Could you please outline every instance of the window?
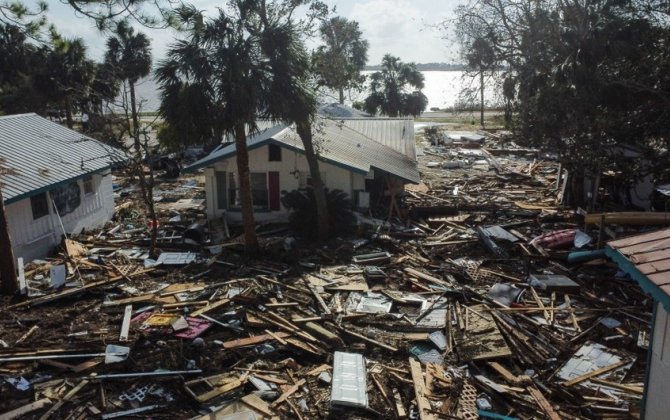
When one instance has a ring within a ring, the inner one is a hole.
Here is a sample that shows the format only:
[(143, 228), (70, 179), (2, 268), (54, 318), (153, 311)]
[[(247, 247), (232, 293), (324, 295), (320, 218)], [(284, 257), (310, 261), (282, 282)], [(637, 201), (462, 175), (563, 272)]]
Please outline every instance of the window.
[(78, 182), (73, 182), (65, 186), (55, 188), (49, 192), (54, 203), (60, 217), (70, 213), (71, 213), (79, 207), (81, 203), (81, 191)]
[(281, 153), (282, 151), (280, 146), (275, 144), (271, 144), (268, 146), (269, 156), (269, 161), (281, 161), (282, 159)]
[[(250, 181), (252, 197), (252, 201), (254, 209), (268, 209), (269, 202), (267, 184), (267, 173), (251, 173), (250, 175)], [(231, 207), (240, 207), (239, 190), (236, 180), (236, 174), (230, 172), (228, 178), (228, 205)]]
[(256, 209), (267, 209), (269, 204), (268, 199), (267, 181), (267, 177), (266, 173), (250, 173), (250, 180), (252, 193), (252, 197), (253, 207)]
[(48, 204), (47, 197), (46, 193), (42, 193), (35, 196), (31, 197), (31, 207), (33, 216), (33, 220), (36, 220), (49, 214)]
[(92, 175), (90, 175), (83, 178), (83, 185), (84, 193), (85, 195), (89, 195), (95, 193), (95, 188)]

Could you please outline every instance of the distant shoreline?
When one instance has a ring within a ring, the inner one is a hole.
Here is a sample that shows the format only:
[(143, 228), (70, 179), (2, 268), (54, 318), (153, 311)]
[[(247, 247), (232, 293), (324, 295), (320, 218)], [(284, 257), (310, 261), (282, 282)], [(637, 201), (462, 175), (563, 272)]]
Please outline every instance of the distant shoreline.
[[(417, 70), (422, 71), (466, 71), (468, 67), (464, 64), (458, 64), (436, 63), (415, 63)], [(367, 71), (377, 71), (381, 69), (381, 65), (367, 65), (364, 70)]]

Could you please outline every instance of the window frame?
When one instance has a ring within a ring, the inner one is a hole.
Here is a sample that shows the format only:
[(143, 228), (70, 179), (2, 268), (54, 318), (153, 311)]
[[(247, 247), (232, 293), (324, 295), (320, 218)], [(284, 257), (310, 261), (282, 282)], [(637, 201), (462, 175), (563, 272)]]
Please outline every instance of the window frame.
[[(47, 196), (47, 192), (43, 192), (36, 195), (30, 197), (30, 201), (32, 217), (34, 221), (38, 220), (50, 214), (49, 205), (49, 201)], [(36, 209), (41, 211), (36, 212)], [(40, 200), (40, 202), (37, 201)]]
[(95, 184), (93, 175), (86, 175), (82, 180), (82, 189), (85, 197), (86, 196), (90, 196), (95, 194), (96, 192)]

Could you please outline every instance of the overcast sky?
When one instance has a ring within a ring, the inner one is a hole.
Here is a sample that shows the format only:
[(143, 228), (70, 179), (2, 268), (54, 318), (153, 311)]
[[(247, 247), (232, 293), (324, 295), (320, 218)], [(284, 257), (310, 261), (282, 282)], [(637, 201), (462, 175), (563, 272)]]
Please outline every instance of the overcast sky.
[[(453, 9), (460, 0), (324, 0), (328, 5), (336, 7), (336, 14), (359, 22), (364, 38), (370, 42), (368, 65), (379, 64), (383, 55), (387, 53), (400, 57), (404, 62), (458, 62), (454, 48), (443, 39), (444, 34), (434, 27), (450, 16)], [(83, 38), (87, 45), (91, 57), (99, 61), (104, 53), (104, 45), (105, 35), (98, 32), (91, 21), (77, 16), (71, 8), (57, 0), (49, 0), (48, 20), (58, 28), (61, 33), (69, 37), (77, 36)], [(148, 34), (152, 41), (154, 60), (162, 58), (168, 46), (177, 34), (171, 30), (151, 30), (139, 28)], [(217, 5), (223, 4), (225, 0), (189, 0), (199, 9), (213, 13)], [(318, 44), (316, 40), (309, 43), (311, 48)]]

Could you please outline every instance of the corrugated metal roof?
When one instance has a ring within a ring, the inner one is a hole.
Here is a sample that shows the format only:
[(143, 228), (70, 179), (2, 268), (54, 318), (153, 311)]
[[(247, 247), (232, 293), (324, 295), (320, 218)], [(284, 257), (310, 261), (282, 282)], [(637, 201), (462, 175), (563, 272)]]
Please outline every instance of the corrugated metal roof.
[[(321, 159), (332, 164), (342, 166), (360, 173), (366, 174), (373, 168), (392, 174), (412, 183), (420, 183), (420, 177), (415, 160), (356, 131), (341, 122), (322, 118), (318, 118), (314, 124), (313, 141)], [(273, 142), (294, 150), (305, 153), (302, 143), (294, 128), (283, 125), (279, 125), (250, 138), (247, 143), (250, 150)], [(191, 171), (208, 165), (216, 161), (227, 158), (235, 154), (235, 145), (229, 145), (214, 151), (206, 157), (185, 168), (185, 171)]]
[(416, 144), (414, 128), (414, 123), (412, 119), (371, 118), (353, 118), (349, 119), (342, 119), (341, 122), (350, 128), (361, 133), (366, 136), (405, 155), (411, 159), (416, 160)]
[(49, 189), (58, 184), (84, 176), (108, 168), (113, 164), (128, 159), (122, 151), (34, 114), (22, 114), (0, 117), (0, 166), (5, 170), (1, 178), (3, 198), (7, 204)]

